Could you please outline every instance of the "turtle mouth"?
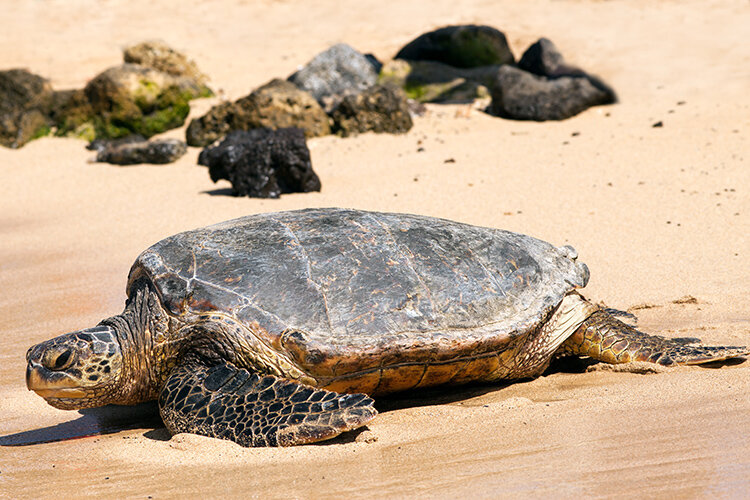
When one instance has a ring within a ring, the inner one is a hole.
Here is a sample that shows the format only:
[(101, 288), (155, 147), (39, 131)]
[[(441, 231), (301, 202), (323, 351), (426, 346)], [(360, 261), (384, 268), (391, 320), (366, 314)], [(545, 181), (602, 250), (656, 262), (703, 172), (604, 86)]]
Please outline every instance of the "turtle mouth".
[(26, 376), (26, 384), (28, 389), (35, 392), (44, 399), (53, 398), (68, 398), (72, 399), (83, 398), (87, 396), (87, 392), (81, 388), (79, 382), (65, 372), (58, 372), (52, 371), (39, 364), (32, 361), (27, 365)]

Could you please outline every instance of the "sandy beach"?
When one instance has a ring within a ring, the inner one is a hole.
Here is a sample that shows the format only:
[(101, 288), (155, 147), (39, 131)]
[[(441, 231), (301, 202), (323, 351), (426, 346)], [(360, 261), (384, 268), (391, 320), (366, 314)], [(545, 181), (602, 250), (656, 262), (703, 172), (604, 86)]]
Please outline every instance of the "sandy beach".
[[(35, 437), (41, 429), (61, 437), (93, 421), (129, 421), (128, 408), (61, 412), (24, 387), (25, 353), (29, 346), (59, 334), (89, 326), (123, 310), (127, 272), (141, 250), (173, 233), (253, 213), (331, 206), (423, 214), (525, 233), (559, 245), (573, 245), (592, 273), (584, 294), (593, 301), (637, 314), (640, 330), (665, 336), (702, 338), (705, 344), (750, 345), (750, 44), (746, 43), (750, 6), (737, 1), (434, 1), (427, 9), (422, 2), (247, 1), (71, 1), (4, 2), (0, 34), (0, 69), (22, 67), (49, 78), (55, 89), (79, 88), (105, 68), (121, 63), (123, 47), (148, 39), (162, 39), (196, 61), (220, 96), (192, 102), (191, 117), (199, 117), (222, 98), (237, 99), (275, 77), (284, 78), (334, 43), (343, 42), (386, 61), (417, 35), (448, 24), (486, 24), (504, 31), (516, 57), (541, 36), (551, 39), (570, 62), (600, 76), (618, 91), (619, 104), (594, 108), (563, 122), (518, 122), (493, 117), (469, 105), (430, 105), (407, 134), (317, 138), (307, 141), (323, 191), (263, 200), (228, 196), (229, 182), (212, 183), (195, 147), (173, 165), (121, 167), (91, 162), (94, 155), (79, 139), (41, 138), (18, 150), (0, 149), (0, 439)], [(288, 449), (246, 449), (230, 442), (190, 435), (171, 436), (158, 422), (106, 435), (27, 446), (0, 446), (0, 498), (107, 496), (117, 498), (219, 497), (224, 498), (454, 497), (511, 498), (742, 498), (750, 488), (750, 360), (709, 367), (682, 367), (648, 375), (568, 366), (532, 381), (429, 392), (377, 402), (380, 415), (364, 430), (331, 442)], [(184, 126), (164, 135), (184, 138)]]

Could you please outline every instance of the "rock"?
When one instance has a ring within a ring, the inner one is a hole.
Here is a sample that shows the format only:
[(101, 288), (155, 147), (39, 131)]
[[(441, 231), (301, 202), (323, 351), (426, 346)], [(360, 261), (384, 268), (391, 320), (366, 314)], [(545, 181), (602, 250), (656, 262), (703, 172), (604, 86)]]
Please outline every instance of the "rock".
[(94, 125), (94, 114), (93, 109), (87, 98), (83, 89), (76, 89), (74, 90), (63, 90), (53, 92), (50, 113), (50, 117), (57, 129), (54, 135), (79, 138), (89, 141), (95, 140), (96, 132)]
[(204, 97), (212, 96), (213, 92), (207, 86), (208, 77), (200, 71), (194, 61), (190, 60), (183, 54), (175, 50), (163, 42), (159, 41), (147, 41), (126, 48), (123, 54), (125, 63), (133, 63), (158, 70), (171, 75), (191, 79), (200, 89), (200, 95)]
[(542, 121), (549, 120), (562, 120), (573, 116), (592, 106), (613, 103), (612, 95), (596, 87), (586, 77), (571, 77), (565, 76), (552, 79), (541, 77), (511, 66), (503, 66), (498, 71), (497, 77), (492, 93), (492, 101), (488, 111), (494, 115), (513, 119)]
[[(573, 68), (566, 65), (563, 57), (552, 42), (545, 38), (541, 38), (527, 49), (522, 56), (518, 63), (519, 68), (534, 74), (541, 76), (553, 77), (558, 76), (579, 76), (583, 73), (576, 68)], [(574, 70), (579, 74), (575, 75), (571, 74)]]
[(390, 83), (403, 88), (409, 98), (422, 102), (453, 103), (466, 103), (481, 98), (488, 98), (490, 94), (488, 89), (493, 85), (500, 65), (481, 66), (473, 68), (458, 68), (435, 61), (408, 61), (401, 59), (397, 59), (388, 62), (384, 65), (379, 76), (380, 83)]
[(109, 139), (101, 138), (92, 140), (86, 147), (86, 149), (98, 152), (101, 152), (110, 147), (116, 147), (121, 145), (138, 143), (148, 141), (145, 137), (136, 134), (115, 139)]
[(201, 88), (188, 78), (175, 76), (150, 68), (135, 64), (124, 64), (108, 69), (96, 77), (84, 88), (84, 93), (92, 108), (94, 115), (94, 126), (97, 137), (114, 138), (135, 134), (139, 134), (148, 137), (182, 125), (189, 112), (189, 100), (201, 96)]
[(276, 130), (260, 128), (247, 131), (231, 131), (219, 145), (204, 149), (199, 156), (199, 164), (208, 166), (211, 179), (215, 182), (221, 179), (230, 180), (235, 195), (265, 198), (277, 198), (284, 193), (320, 191), (321, 187), (320, 180), (312, 169), (309, 152), (305, 140), (304, 132), (298, 128), (284, 128)]
[(345, 137), (354, 134), (367, 132), (386, 133), (404, 133), (411, 129), (413, 125), (406, 96), (400, 88), (389, 85), (376, 85), (357, 95), (346, 96), (332, 113), (336, 132)]
[(610, 95), (611, 102), (617, 102), (616, 94), (612, 88), (597, 77), (589, 74), (577, 67), (566, 63), (562, 55), (551, 41), (545, 38), (541, 38), (526, 50), (518, 64), (519, 68), (534, 74), (550, 78), (557, 78), (566, 76), (586, 78), (595, 87)]
[(397, 53), (396, 58), (415, 61), (420, 60), (428, 60), (441, 62), (455, 67), (468, 68), (490, 65), (511, 64), (515, 61), (504, 34), (498, 30), (488, 26), (466, 25), (444, 27), (422, 35), (405, 46)]
[(149, 141), (139, 140), (131, 136), (125, 140), (104, 142), (104, 146), (100, 143), (94, 147), (100, 148), (95, 161), (120, 165), (149, 164), (165, 164), (173, 162), (182, 156), (187, 152), (187, 145), (182, 141), (175, 139), (161, 139)]
[(290, 127), (301, 128), (307, 137), (323, 136), (331, 133), (328, 116), (313, 97), (290, 82), (279, 79), (275, 79), (233, 103), (225, 102), (213, 107), (203, 116), (191, 121), (186, 134), (188, 144), (192, 146), (206, 146), (233, 130), (249, 130), (257, 128), (265, 128), (276, 129)]
[(24, 69), (0, 70), (0, 145), (12, 148), (19, 148), (31, 140), (48, 134), (51, 129), (51, 122), (47, 116), (47, 112), (52, 95), (52, 90), (47, 80)]
[(327, 110), (332, 110), (345, 95), (359, 93), (375, 84), (377, 80), (378, 72), (377, 65), (372, 62), (373, 57), (365, 56), (346, 44), (340, 43), (317, 55), (304, 67), (290, 76), (288, 80), (309, 93)]

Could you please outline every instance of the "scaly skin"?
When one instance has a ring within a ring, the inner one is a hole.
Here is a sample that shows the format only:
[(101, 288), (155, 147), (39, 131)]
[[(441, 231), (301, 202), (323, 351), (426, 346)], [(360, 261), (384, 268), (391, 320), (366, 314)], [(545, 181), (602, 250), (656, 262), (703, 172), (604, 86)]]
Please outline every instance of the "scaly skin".
[(234, 441), (243, 446), (286, 446), (310, 443), (332, 438), (341, 433), (364, 425), (377, 415), (372, 399), (363, 394), (342, 394), (312, 387), (269, 375), (259, 375), (225, 362), (210, 368), (198, 361), (185, 360), (171, 375), (159, 397), (159, 407), (162, 418), (170, 433), (187, 432)]
[(750, 351), (747, 347), (690, 345), (689, 341), (668, 338), (644, 333), (627, 324), (620, 321), (604, 311), (598, 310), (586, 319), (571, 337), (564, 342), (558, 352), (559, 355), (578, 355), (587, 356), (606, 363), (617, 364), (637, 361), (654, 363), (665, 366), (698, 364), (722, 360), (733, 357), (747, 355)]

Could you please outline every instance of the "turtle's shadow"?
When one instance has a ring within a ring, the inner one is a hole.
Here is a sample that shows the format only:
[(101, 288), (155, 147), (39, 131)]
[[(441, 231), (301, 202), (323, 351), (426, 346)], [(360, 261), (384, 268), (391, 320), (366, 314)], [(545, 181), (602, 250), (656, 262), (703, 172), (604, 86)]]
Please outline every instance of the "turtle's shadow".
[(82, 416), (74, 420), (38, 429), (0, 436), (0, 446), (23, 446), (61, 441), (99, 435), (114, 433), (129, 429), (161, 427), (163, 425), (160, 419), (156, 402), (150, 402), (132, 406), (119, 406), (111, 405), (99, 408), (82, 409), (77, 412)]
[[(416, 407), (450, 404), (481, 396), (489, 393), (499, 391), (509, 386), (533, 379), (519, 379), (517, 380), (489, 383), (474, 383), (470, 385), (452, 386), (447, 386), (406, 391), (385, 397), (375, 398), (375, 406), (380, 413), (402, 409)], [(551, 363), (549, 368), (544, 372), (543, 376), (559, 373), (584, 373), (588, 367), (598, 362), (593, 360), (576, 357), (557, 358)]]

